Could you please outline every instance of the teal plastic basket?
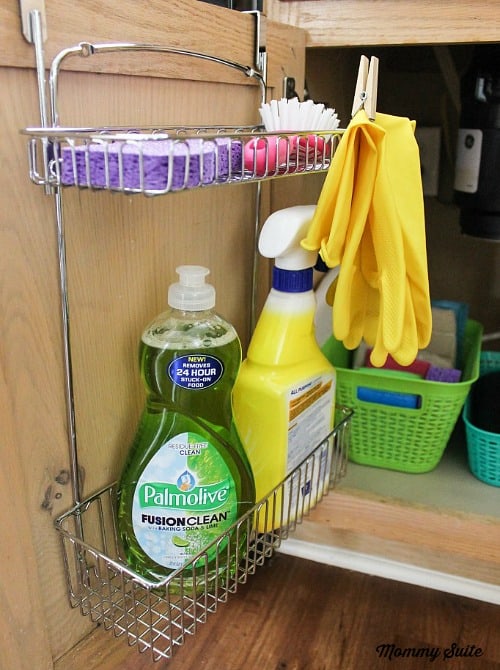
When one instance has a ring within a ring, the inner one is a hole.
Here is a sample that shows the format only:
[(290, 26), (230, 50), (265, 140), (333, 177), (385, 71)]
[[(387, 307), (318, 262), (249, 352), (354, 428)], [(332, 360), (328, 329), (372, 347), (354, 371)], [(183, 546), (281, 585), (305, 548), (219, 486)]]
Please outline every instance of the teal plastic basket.
[[(463, 373), (461, 382), (451, 383), (388, 376), (382, 372), (350, 369), (351, 352), (347, 351), (340, 342), (331, 337), (322, 347), (323, 352), (336, 368), (337, 374), (336, 401), (353, 409), (349, 459), (356, 463), (410, 473), (423, 473), (434, 469), (441, 459), (455, 424), (459, 419), (471, 385), (479, 376), (479, 369), (482, 333), (482, 325), (475, 321), (468, 320), (465, 328)], [(393, 405), (401, 398), (402, 402), (415, 397), (420, 402), (414, 407)], [(376, 402), (366, 397), (365, 391), (375, 391), (382, 401)], [(390, 395), (390, 403), (384, 402), (383, 393)]]
[[(468, 459), (471, 472), (481, 481), (493, 486), (500, 486), (500, 434), (486, 431), (474, 426), (470, 421), (470, 403), (468, 399), (463, 410), (463, 418), (465, 425)], [(500, 352), (482, 352), (480, 359), (480, 375), (500, 370)]]

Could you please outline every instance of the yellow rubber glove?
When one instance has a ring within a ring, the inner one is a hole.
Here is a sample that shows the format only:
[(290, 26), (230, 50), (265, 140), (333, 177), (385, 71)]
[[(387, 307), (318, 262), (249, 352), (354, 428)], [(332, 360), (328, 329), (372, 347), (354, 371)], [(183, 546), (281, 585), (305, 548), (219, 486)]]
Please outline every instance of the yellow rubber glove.
[(366, 261), (367, 251), (362, 254), (360, 250), (378, 168), (377, 144), (383, 132), (368, 120), (363, 109), (353, 119), (343, 136), (335, 153), (328, 173), (307, 235), (301, 246), (307, 249), (319, 250), (324, 261), (330, 267), (341, 265), (335, 293), (335, 308), (334, 333), (336, 338), (343, 341), (351, 349), (359, 345), (364, 332), (364, 326), (367, 312), (373, 315), (373, 300), (365, 300), (371, 291), (363, 276), (361, 264)]
[[(391, 231), (380, 242), (375, 244), (379, 268), (392, 266), (392, 259), (385, 257), (387, 237), (394, 239), (401, 234), (404, 253), (404, 264), (406, 276), (402, 287), (406, 294), (402, 324), (401, 339), (391, 323), (386, 327), (388, 314), (384, 314), (384, 327), (383, 342), (385, 347), (400, 364), (409, 365), (415, 358), (419, 349), (425, 348), (429, 344), (432, 328), (432, 318), (427, 267), (424, 208), (419, 151), (414, 135), (415, 123), (406, 118), (377, 114), (376, 123), (385, 130), (384, 155), (380, 157), (380, 167), (374, 192), (373, 211), (377, 230)], [(397, 288), (395, 284), (391, 284), (391, 292)]]
[(357, 154), (347, 232), (344, 240), (340, 240), (334, 231), (322, 245), (321, 253), (327, 265), (343, 241), (343, 247), (338, 281), (335, 298), (335, 306), (334, 333), (336, 338), (343, 341), (348, 348), (356, 348), (365, 334), (365, 325), (368, 313), (372, 312), (374, 307), (370, 299), (372, 293), (371, 288), (377, 271), (370, 229), (366, 226), (372, 200), (378, 165), (377, 148), (370, 135), (363, 126), (359, 128), (361, 132), (357, 133)]
[(423, 205), (418, 149), (414, 136), (414, 124), (407, 119), (378, 114), (374, 123), (369, 121), (363, 109), (352, 121), (341, 140), (323, 187), (316, 210), (303, 246), (309, 249), (318, 249), (329, 268), (341, 265), (334, 297), (334, 335), (350, 349), (358, 346), (362, 337), (373, 347), (372, 364), (382, 366), (389, 352), (401, 364), (408, 365), (415, 359), (418, 349), (427, 346), (431, 330), (431, 316), (428, 284)]
[(331, 163), (310, 225), (306, 237), (302, 242), (303, 248), (311, 250), (320, 250), (324, 261), (330, 267), (335, 267), (340, 264), (349, 231), (353, 196), (357, 177), (359, 145), (364, 145), (364, 171), (367, 176), (368, 187), (364, 194), (365, 199), (364, 206), (367, 214), (371, 200), (377, 167), (377, 145), (372, 141), (370, 133), (384, 132), (376, 127), (368, 128), (370, 121), (362, 109), (351, 122), (342, 136)]
[[(389, 352), (397, 358), (403, 338), (403, 333), (406, 326), (405, 320), (411, 323), (406, 304), (406, 270), (403, 237), (397, 204), (391, 185), (391, 177), (395, 162), (391, 153), (392, 139), (389, 132), (385, 132), (378, 146), (378, 169), (373, 192), (373, 196), (368, 218), (368, 226), (372, 235), (375, 258), (372, 286), (378, 290), (380, 303), (379, 320), (375, 341), (366, 343), (373, 345), (371, 360), (373, 365), (382, 366), (385, 362)], [(377, 115), (375, 125), (382, 127), (378, 122), (379, 113)], [(403, 154), (404, 145), (400, 149)]]

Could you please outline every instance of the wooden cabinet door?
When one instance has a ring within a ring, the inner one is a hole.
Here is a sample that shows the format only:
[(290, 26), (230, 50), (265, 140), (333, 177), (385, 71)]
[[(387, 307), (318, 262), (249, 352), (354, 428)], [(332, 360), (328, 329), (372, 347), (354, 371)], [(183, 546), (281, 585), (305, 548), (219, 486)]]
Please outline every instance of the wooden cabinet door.
[[(4, 558), (0, 575), (2, 646), (2, 668), (46, 670), (90, 630), (92, 623), (69, 607), (54, 517), (72, 505), (68, 451), (56, 231), (53, 199), (29, 181), (26, 142), (19, 129), (40, 124), (33, 47), (22, 38), (18, 0), (6, 0), (0, 8), (0, 84), (3, 95), (0, 118), (4, 131), (0, 226), (1, 291), (0, 412), (2, 463), (0, 490)], [(255, 225), (255, 184), (205, 189), (153, 198), (66, 189), (62, 196), (67, 253), (71, 340), (78, 446), (84, 493), (89, 493), (116, 478), (132, 437), (143, 401), (136, 352), (142, 328), (166, 306), (167, 286), (176, 279), (175, 266), (185, 263), (208, 265), (217, 293), (217, 309), (235, 324), (245, 344), (248, 338)], [(236, 71), (200, 60), (149, 54), (68, 59), (61, 74), (58, 98), (61, 125), (79, 126), (121, 125), (252, 124), (259, 122), (259, 86)], [(203, 52), (252, 66), (254, 57), (254, 16), (190, 0), (140, 3), (130, 0), (75, 3), (68, 0), (46, 0), (47, 41), (44, 46), (47, 66), (58, 51), (83, 41), (155, 43)], [(304, 32), (269, 22), (266, 33), (270, 95), (280, 97), (283, 74), (294, 76), (300, 86), (304, 78)], [(269, 207), (269, 187), (263, 198), (263, 207)]]

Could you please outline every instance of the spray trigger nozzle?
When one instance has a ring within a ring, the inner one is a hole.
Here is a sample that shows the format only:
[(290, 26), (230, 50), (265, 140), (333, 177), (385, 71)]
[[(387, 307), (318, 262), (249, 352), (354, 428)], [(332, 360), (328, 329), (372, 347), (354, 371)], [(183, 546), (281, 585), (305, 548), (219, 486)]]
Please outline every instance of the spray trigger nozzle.
[(259, 240), (259, 253), (268, 258), (275, 258), (275, 267), (287, 270), (300, 270), (314, 267), (317, 256), (316, 252), (306, 250), (301, 247), (301, 240), (305, 237), (315, 210), (315, 205), (305, 205), (303, 206), (296, 206), (276, 211), (268, 217), (262, 228)]

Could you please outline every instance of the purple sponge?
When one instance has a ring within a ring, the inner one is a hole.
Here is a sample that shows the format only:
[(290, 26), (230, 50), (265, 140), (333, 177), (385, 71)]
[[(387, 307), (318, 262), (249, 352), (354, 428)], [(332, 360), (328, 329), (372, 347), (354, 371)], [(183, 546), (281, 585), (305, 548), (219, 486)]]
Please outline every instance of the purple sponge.
[(431, 365), (424, 379), (431, 381), (442, 382), (455, 383), (460, 382), (462, 374), (460, 370), (451, 368), (443, 368)]
[(230, 176), (241, 176), (243, 172), (242, 162), (243, 156), (243, 146), (241, 141), (228, 138), (221, 137), (214, 140), (217, 149), (216, 156), (216, 175), (217, 181), (222, 182), (226, 181)]
[(61, 184), (66, 185), (89, 186), (96, 188), (102, 188), (159, 191), (179, 190), (226, 180), (230, 174), (236, 173), (241, 162), (241, 143), (237, 142), (232, 143), (229, 138), (218, 138), (214, 141), (199, 139), (175, 139), (134, 141), (132, 136), (130, 140), (74, 146), (65, 146), (62, 151)]

